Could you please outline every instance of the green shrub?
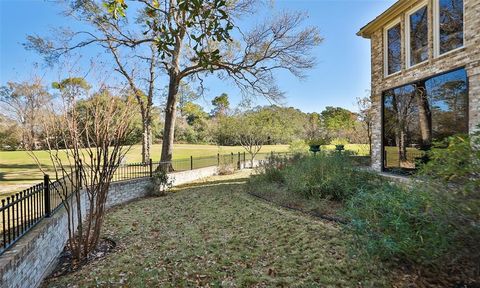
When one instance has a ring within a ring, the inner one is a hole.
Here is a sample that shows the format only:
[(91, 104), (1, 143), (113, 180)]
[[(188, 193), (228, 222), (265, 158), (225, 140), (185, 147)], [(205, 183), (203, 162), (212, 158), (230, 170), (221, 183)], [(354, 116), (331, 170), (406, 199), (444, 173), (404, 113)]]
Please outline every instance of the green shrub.
[(429, 190), (425, 190), (420, 187), (414, 188), (405, 188), (391, 184), (384, 184), (375, 188), (361, 191), (355, 195), (347, 202), (345, 215), (350, 221), (346, 227), (353, 233), (355, 246), (371, 257), (377, 257), (384, 260), (393, 259), (422, 264), (430, 264), (443, 255), (451, 248), (451, 242), (456, 232), (449, 223), (447, 215), (452, 211), (448, 204)]
[(356, 169), (352, 164), (350, 154), (345, 152), (337, 153), (319, 153), (315, 156), (296, 155), (288, 160), (284, 158), (274, 156), (267, 159), (257, 170), (258, 177), (267, 182), (281, 184), (285, 187), (292, 193), (305, 198), (322, 198), (330, 200), (343, 201), (355, 194), (358, 189), (364, 188), (366, 189), (378, 181), (376, 176), (371, 173)]
[(356, 169), (352, 164), (349, 153), (334, 153), (330, 155), (321, 153), (315, 157), (307, 157), (298, 162), (296, 165), (288, 166), (285, 172), (285, 182), (289, 190), (300, 194), (308, 198), (313, 197), (339, 201), (343, 201), (349, 198), (356, 193), (360, 189), (367, 189), (377, 182), (377, 177), (368, 172)]
[(261, 162), (259, 166), (255, 169), (257, 173), (261, 179), (267, 182), (276, 183), (283, 183), (285, 179), (284, 178), (283, 171), (286, 167), (287, 163), (287, 159), (283, 157), (276, 155), (272, 154), (267, 157), (267, 159)]
[(172, 187), (173, 183), (173, 182), (165, 171), (161, 170), (154, 172), (151, 182), (147, 188), (148, 194), (150, 196), (165, 196), (167, 191)]
[(431, 150), (427, 153), (429, 161), (420, 167), (419, 175), (428, 177), (426, 179), (432, 179), (436, 182), (441, 181), (447, 184), (455, 183), (458, 187), (463, 188), (457, 190), (467, 194), (479, 194), (480, 188), (480, 132), (476, 132), (471, 138), (466, 135), (456, 135), (448, 138), (441, 142), (437, 142)]
[(307, 153), (309, 151), (309, 147), (305, 142), (304, 140), (293, 140), (289, 145), (289, 152), (297, 154)]

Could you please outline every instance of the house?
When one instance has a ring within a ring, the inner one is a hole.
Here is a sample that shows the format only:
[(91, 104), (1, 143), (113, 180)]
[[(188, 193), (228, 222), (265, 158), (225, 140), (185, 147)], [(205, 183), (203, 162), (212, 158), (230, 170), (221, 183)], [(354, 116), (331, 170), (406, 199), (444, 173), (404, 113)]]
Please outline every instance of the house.
[(371, 53), (372, 81), (371, 94), (374, 111), (372, 149), (372, 166), (376, 171), (401, 171), (415, 169), (417, 162), (422, 160), (423, 151), (428, 149), (434, 141), (438, 141), (454, 134), (473, 132), (480, 123), (480, 0), (400, 0), (361, 29), (357, 35), (371, 40)]

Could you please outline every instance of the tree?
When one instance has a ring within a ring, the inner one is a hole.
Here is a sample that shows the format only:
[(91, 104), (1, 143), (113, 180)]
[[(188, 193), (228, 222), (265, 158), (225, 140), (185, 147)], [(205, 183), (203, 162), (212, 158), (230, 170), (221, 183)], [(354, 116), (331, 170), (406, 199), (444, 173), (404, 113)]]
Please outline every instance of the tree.
[(19, 128), (17, 122), (1, 114), (0, 115), (0, 150), (16, 150), (21, 147), (22, 141), (21, 129)]
[(181, 111), (182, 116), (186, 117), (186, 119), (189, 125), (193, 125), (196, 122), (200, 120), (205, 119), (209, 116), (208, 115), (203, 109), (203, 107), (195, 103), (191, 102), (186, 102)]
[(372, 129), (374, 113), (372, 106), (372, 101), (371, 97), (365, 97), (361, 98), (357, 98), (357, 105), (359, 109), (359, 119), (360, 121), (364, 126), (367, 132), (368, 141), (369, 147), (369, 152), (371, 156), (372, 154)]
[(86, 46), (92, 43), (104, 43), (110, 50), (115, 49), (116, 45), (123, 45), (133, 49), (146, 44), (155, 44), (158, 58), (156, 62), (168, 75), (168, 92), (165, 107), (165, 116), (161, 158), (161, 162), (171, 162), (173, 154), (173, 147), (175, 124), (180, 83), (187, 79), (200, 79), (213, 72), (222, 79), (234, 81), (246, 97), (263, 96), (275, 101), (284, 95), (275, 83), (274, 72), (278, 70), (286, 70), (298, 77), (304, 77), (303, 71), (314, 67), (314, 59), (310, 53), (311, 49), (317, 46), (322, 40), (316, 27), (302, 27), (306, 15), (302, 13), (283, 13), (262, 24), (255, 26), (249, 31), (236, 27), (239, 33), (235, 33), (235, 39), (230, 32), (235, 28), (233, 21), (254, 11), (258, 1), (248, 0), (225, 1), (219, 0), (188, 1), (182, 0), (137, 0), (141, 7), (137, 21), (145, 24), (142, 34), (125, 31), (121, 24), (129, 23), (126, 14), (127, 5), (124, 0), (112, 0), (105, 3), (105, 10), (92, 0), (72, 2), (88, 8), (96, 13), (92, 18), (105, 34), (98, 36), (87, 31), (70, 34), (70, 39), (80, 35), (85, 38), (66, 49), (51, 49), (56, 46), (42, 39), (32, 38), (39, 51), (49, 55), (51, 59), (69, 50)]
[[(274, 82), (273, 72), (277, 70), (287, 70), (299, 77), (303, 76), (303, 71), (314, 66), (314, 60), (308, 52), (322, 41), (315, 27), (300, 28), (306, 15), (300, 13), (282, 14), (271, 21), (255, 27), (250, 32), (239, 31), (238, 38), (234, 40), (230, 32), (234, 27), (233, 20), (252, 10), (255, 0), (225, 2), (221, 0), (199, 1), (172, 1), (140, 1), (145, 5), (146, 23), (155, 36), (153, 40), (158, 48), (162, 64), (169, 77), (169, 89), (165, 112), (165, 124), (162, 147), (161, 162), (168, 162), (172, 161), (175, 119), (178, 97), (179, 83), (188, 77), (200, 78), (209, 73), (220, 72), (219, 77), (232, 80), (247, 95), (260, 95), (275, 100), (283, 95)], [(121, 15), (125, 13), (126, 5), (122, 0), (113, 0), (108, 6), (112, 14)]]
[(38, 78), (30, 82), (24, 82), (20, 83), (14, 82), (8, 82), (7, 85), (0, 88), (0, 102), (4, 104), (5, 110), (9, 117), (16, 120), (22, 130), (22, 142), (24, 149), (36, 150), (38, 146), (38, 136), (40, 133), (40, 128), (37, 122), (41, 115), (45, 105), (50, 101), (52, 97), (48, 92), (39, 79)]
[[(83, 262), (98, 245), (104, 217), (106, 201), (111, 180), (117, 168), (130, 148), (123, 144), (131, 132), (131, 126), (134, 113), (132, 113), (132, 101), (122, 101), (115, 97), (110, 98), (100, 97), (96, 93), (91, 97), (85, 96), (85, 106), (78, 105), (77, 94), (70, 94), (63, 90), (61, 94), (61, 103), (48, 103), (49, 113), (37, 120), (46, 134), (45, 141), (48, 154), (50, 158), (58, 185), (53, 187), (62, 201), (68, 216), (68, 246), (73, 256), (73, 266)], [(29, 151), (30, 155), (36, 160), (41, 170), (45, 173), (35, 152)], [(83, 106), (81, 111), (76, 109)]]
[(327, 106), (324, 111), (321, 112), (322, 119), (328, 129), (337, 132), (343, 129), (347, 129), (351, 128), (354, 124), (356, 118), (355, 114), (348, 110), (340, 107), (335, 107)]
[(228, 94), (224, 93), (220, 94), (222, 95), (217, 96), (213, 99), (211, 103), (215, 107), (212, 111), (212, 116), (216, 117), (221, 116), (225, 116), (230, 106), (230, 103), (228, 98)]
[[(40, 53), (48, 64), (53, 65), (63, 56), (68, 56), (72, 51), (94, 45), (98, 45), (112, 57), (114, 70), (124, 78), (128, 85), (138, 104), (135, 108), (139, 110), (141, 116), (142, 132), (142, 159), (145, 164), (150, 159), (152, 140), (152, 112), (159, 67), (158, 54), (151, 41), (143, 40), (135, 40), (141, 38), (142, 21), (129, 21), (125, 18), (121, 20), (111, 16), (102, 4), (94, 0), (68, 1), (70, 6), (64, 14), (87, 25), (90, 29), (79, 31), (71, 31), (67, 29), (57, 29), (55, 37), (56, 41), (37, 36), (29, 35), (25, 47)], [(139, 19), (146, 16), (142, 13), (138, 15)]]
[(233, 144), (240, 145), (250, 154), (252, 167), (255, 157), (264, 145), (270, 143), (271, 139), (279, 139), (283, 137), (284, 133), (284, 129), (283, 121), (272, 114), (271, 110), (265, 109), (246, 111), (239, 115), (222, 117), (219, 122), (219, 127), (217, 133), (217, 137), (218, 141), (225, 141), (227, 138)]

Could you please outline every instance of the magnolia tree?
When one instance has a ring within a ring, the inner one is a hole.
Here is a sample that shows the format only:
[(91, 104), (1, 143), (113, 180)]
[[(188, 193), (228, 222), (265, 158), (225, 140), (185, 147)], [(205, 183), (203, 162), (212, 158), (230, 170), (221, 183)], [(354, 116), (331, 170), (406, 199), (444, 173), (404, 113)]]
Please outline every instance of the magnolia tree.
[[(68, 246), (73, 256), (74, 264), (88, 257), (91, 252), (97, 247), (104, 218), (105, 208), (109, 187), (114, 173), (130, 147), (122, 145), (128, 137), (132, 130), (133, 117), (132, 108), (134, 104), (131, 99), (123, 99), (116, 97), (102, 97), (97, 93), (90, 96), (88, 92), (89, 87), (82, 78), (69, 78), (53, 85), (59, 90), (59, 101), (49, 103), (48, 108), (51, 112), (38, 120), (45, 134), (45, 142), (57, 184), (52, 186), (57, 196), (61, 199), (68, 214)], [(43, 170), (34, 151), (29, 152)], [(78, 105), (79, 101), (83, 101), (83, 105)]]
[[(310, 53), (322, 40), (316, 28), (303, 25), (307, 15), (300, 13), (281, 13), (266, 20), (262, 23), (246, 29), (237, 24), (243, 17), (251, 17), (264, 1), (246, 0), (138, 0), (130, 2), (135, 9), (129, 8), (124, 0), (97, 1), (93, 0), (71, 1), (73, 12), (67, 15), (77, 15), (78, 20), (86, 19), (95, 27), (94, 31), (77, 31), (65, 33), (64, 40), (60, 46), (53, 41), (31, 36), (28, 47), (33, 47), (49, 60), (54, 59), (72, 50), (98, 43), (113, 55), (118, 71), (123, 75), (134, 91), (136, 90), (128, 78), (132, 71), (126, 68), (120, 57), (123, 48), (123, 55), (134, 55), (141, 51), (155, 51), (155, 54), (141, 55), (136, 59), (144, 59), (148, 64), (143, 77), (149, 92), (158, 73), (165, 75), (168, 82), (168, 91), (164, 108), (164, 126), (161, 157), (161, 162), (171, 162), (173, 155), (173, 145), (180, 88), (182, 81), (197, 79), (201, 84), (206, 76), (214, 74), (222, 79), (233, 82), (243, 93), (245, 97), (262, 96), (274, 101), (278, 100), (283, 94), (275, 83), (274, 73), (283, 69), (298, 77), (304, 77), (304, 71), (314, 66), (314, 59)], [(147, 96), (145, 104), (151, 103), (151, 93), (143, 93)], [(131, 25), (141, 23), (135, 29)], [(137, 97), (139, 103), (145, 98)], [(142, 93), (134, 93), (140, 97)]]
[[(252, 15), (262, 1), (244, 0), (227, 1), (223, 0), (203, 0), (199, 1), (177, 0), (139, 0), (144, 9), (144, 19), (147, 26), (146, 35), (154, 35), (153, 39), (143, 39), (155, 43), (159, 53), (159, 62), (168, 76), (169, 85), (165, 111), (165, 122), (162, 147), (161, 162), (172, 161), (175, 120), (178, 99), (179, 85), (183, 79), (202, 79), (209, 74), (215, 74), (222, 79), (233, 81), (248, 98), (257, 95), (277, 101), (283, 94), (275, 83), (274, 72), (278, 70), (285, 70), (301, 78), (305, 70), (313, 67), (314, 60), (310, 53), (311, 49), (318, 45), (322, 40), (315, 27), (302, 27), (306, 15), (301, 13), (282, 13), (248, 30), (234, 23), (243, 17)], [(112, 0), (105, 5), (114, 18), (124, 16), (128, 8), (124, 0)], [(239, 33), (231, 33), (234, 29)]]

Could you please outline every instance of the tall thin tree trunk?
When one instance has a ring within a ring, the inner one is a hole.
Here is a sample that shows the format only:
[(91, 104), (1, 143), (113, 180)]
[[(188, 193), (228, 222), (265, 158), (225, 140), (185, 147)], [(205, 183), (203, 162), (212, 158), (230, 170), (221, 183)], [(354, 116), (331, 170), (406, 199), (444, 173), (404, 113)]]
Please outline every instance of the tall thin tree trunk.
[(165, 164), (158, 166), (168, 171), (172, 171), (173, 167), (171, 163), (173, 156), (174, 133), (175, 127), (177, 99), (179, 86), (179, 82), (177, 79), (176, 72), (170, 72), (169, 90), (168, 95), (165, 113), (165, 122), (162, 145), (162, 150), (161, 157), (160, 161)]
[(419, 119), (419, 125), (421, 134), (422, 142), (422, 149), (427, 149), (431, 146), (432, 138), (431, 117), (431, 113), (426, 92), (425, 82), (424, 81), (417, 85), (416, 97), (418, 109)]
[(152, 135), (151, 126), (151, 121), (149, 121), (148, 117), (142, 117), (142, 128), (142, 162), (144, 163), (148, 163), (151, 156)]

